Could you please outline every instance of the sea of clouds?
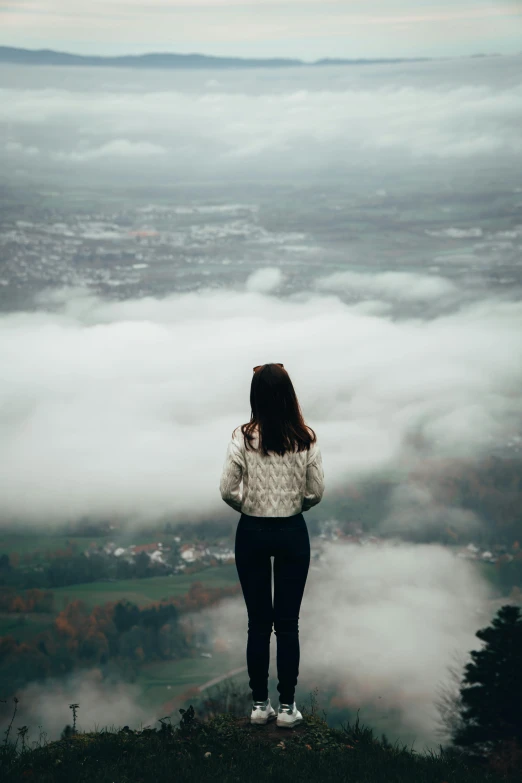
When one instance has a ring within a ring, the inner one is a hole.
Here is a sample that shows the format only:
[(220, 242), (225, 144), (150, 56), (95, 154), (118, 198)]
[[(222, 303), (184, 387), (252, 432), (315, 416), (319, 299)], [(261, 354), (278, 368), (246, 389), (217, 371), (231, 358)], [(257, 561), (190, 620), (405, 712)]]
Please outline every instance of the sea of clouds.
[(22, 178), (42, 174), (111, 182), (115, 179), (172, 183), (180, 178), (195, 180), (223, 179), (275, 181), (287, 178), (302, 180), (311, 176), (346, 177), (360, 165), (383, 171), (422, 164), (454, 168), (480, 162), (498, 168), (518, 159), (522, 148), (522, 86), (519, 79), (522, 56), (401, 64), (271, 70), (201, 71), (142, 71), (130, 69), (1, 66), (0, 71), (0, 120), (5, 130), (0, 145), (0, 162), (5, 170)]
[[(0, 316), (0, 460), (3, 466), (0, 478), (2, 520), (45, 525), (85, 515), (125, 517), (127, 524), (156, 521), (166, 514), (175, 519), (200, 519), (231, 512), (222, 502), (217, 487), (231, 429), (250, 418), (249, 396), (253, 365), (269, 361), (283, 361), (293, 381), (306, 418), (317, 432), (322, 448), (328, 494), (350, 481), (400, 464), (413, 467), (419, 458), (409, 435), (421, 435), (429, 456), (479, 458), (520, 432), (522, 372), (522, 303), (505, 298), (486, 298), (431, 319), (391, 317), (386, 307), (386, 277), (379, 279), (373, 299), (348, 305), (334, 293), (317, 290), (281, 297), (269, 290), (280, 278), (280, 270), (258, 270), (243, 286), (113, 302), (104, 300), (85, 290), (64, 289), (40, 295), (36, 311), (14, 312)], [(410, 296), (417, 288), (421, 297), (426, 293), (422, 280), (410, 284)], [(397, 283), (391, 278), (388, 295), (394, 297)], [(430, 290), (433, 296), (446, 293), (436, 285)]]

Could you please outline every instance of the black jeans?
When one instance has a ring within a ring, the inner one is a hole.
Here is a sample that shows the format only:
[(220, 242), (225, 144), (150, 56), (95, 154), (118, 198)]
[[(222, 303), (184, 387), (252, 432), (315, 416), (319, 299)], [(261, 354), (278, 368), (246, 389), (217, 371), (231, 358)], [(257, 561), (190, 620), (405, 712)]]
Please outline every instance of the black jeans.
[[(266, 700), (268, 696), (270, 641), (273, 625), (277, 640), (277, 666), (279, 702), (293, 704), (299, 671), (300, 651), (298, 625), (299, 613), (310, 564), (310, 540), (304, 516), (300, 513), (290, 517), (257, 517), (241, 514), (235, 535), (235, 561), (247, 609), (248, 619), (247, 665), (253, 700)], [(274, 556), (274, 601), (272, 604), (272, 569), (271, 556)]]

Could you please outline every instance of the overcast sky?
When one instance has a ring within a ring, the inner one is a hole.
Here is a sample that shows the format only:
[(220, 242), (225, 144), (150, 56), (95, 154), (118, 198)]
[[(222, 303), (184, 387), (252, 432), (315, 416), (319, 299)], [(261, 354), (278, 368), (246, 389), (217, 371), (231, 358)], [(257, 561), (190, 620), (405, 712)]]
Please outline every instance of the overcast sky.
[(296, 57), (307, 60), (324, 57), (450, 56), (468, 55), (481, 52), (509, 54), (521, 52), (522, 8), (520, 0), (443, 0), (436, 2), (424, 0), (157, 0), (78, 0), (73, 4), (68, 0), (0, 0), (0, 44), (31, 48), (51, 48), (80, 53), (111, 55), (152, 51), (198, 52), (223, 56)]

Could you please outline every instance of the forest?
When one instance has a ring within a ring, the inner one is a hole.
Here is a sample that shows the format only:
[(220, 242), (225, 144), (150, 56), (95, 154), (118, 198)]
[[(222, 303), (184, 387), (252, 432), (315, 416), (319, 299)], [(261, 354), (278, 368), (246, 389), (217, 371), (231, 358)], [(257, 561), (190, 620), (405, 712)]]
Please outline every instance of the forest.
[[(191, 625), (183, 625), (183, 615), (212, 605), (225, 597), (236, 595), (240, 590), (239, 584), (228, 587), (214, 588), (204, 587), (201, 581), (195, 581), (185, 596), (157, 602), (141, 608), (130, 602), (108, 602), (90, 609), (80, 600), (72, 601), (58, 614), (50, 628), (38, 634), (28, 641), (18, 642), (13, 634), (0, 637), (0, 698), (6, 699), (30, 681), (65, 675), (78, 668), (97, 666), (105, 673), (116, 668), (133, 681), (141, 663), (176, 659), (197, 655), (191, 632)], [(42, 600), (49, 601), (49, 594), (43, 594)]]

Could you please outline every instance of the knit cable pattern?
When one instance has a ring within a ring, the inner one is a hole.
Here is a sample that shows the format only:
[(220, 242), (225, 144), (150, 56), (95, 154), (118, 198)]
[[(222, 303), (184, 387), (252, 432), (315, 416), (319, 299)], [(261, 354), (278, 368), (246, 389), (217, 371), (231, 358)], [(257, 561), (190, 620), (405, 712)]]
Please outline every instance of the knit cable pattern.
[[(238, 512), (253, 516), (282, 517), (291, 516), (307, 510), (321, 501), (324, 491), (324, 475), (321, 451), (316, 441), (307, 452), (286, 452), (284, 456), (271, 453), (267, 456), (256, 450), (246, 449), (240, 427), (236, 427), (228, 445), (220, 483), (220, 491), (222, 499)], [(257, 450), (258, 444), (257, 432), (251, 445)], [(244, 487), (241, 492), (241, 481)]]

